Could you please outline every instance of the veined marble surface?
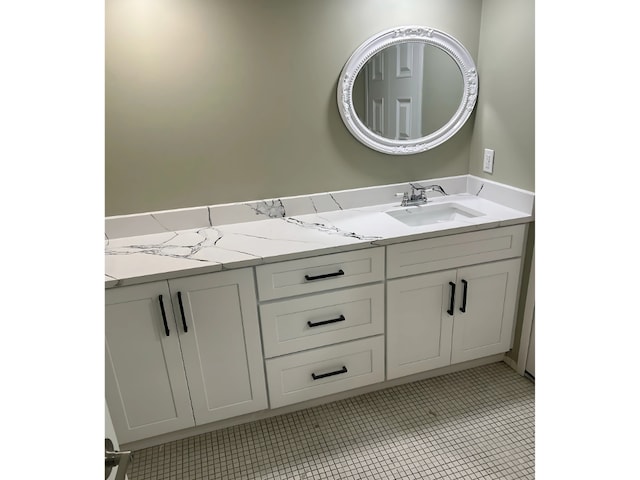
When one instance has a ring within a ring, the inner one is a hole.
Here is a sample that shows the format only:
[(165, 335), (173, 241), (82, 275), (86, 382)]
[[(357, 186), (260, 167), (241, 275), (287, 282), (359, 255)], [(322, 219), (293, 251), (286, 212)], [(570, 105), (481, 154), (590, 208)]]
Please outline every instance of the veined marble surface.
[[(528, 222), (533, 220), (534, 194), (529, 192), (468, 175), (300, 196), (106, 218), (105, 260), (105, 288), (133, 284), (325, 254)], [(391, 210), (402, 210), (397, 193), (410, 191), (410, 184), (428, 185), (437, 183), (450, 195), (444, 196), (434, 192), (428, 193), (429, 205), (451, 202), (482, 212), (482, 216), (420, 226), (408, 226), (384, 213)]]

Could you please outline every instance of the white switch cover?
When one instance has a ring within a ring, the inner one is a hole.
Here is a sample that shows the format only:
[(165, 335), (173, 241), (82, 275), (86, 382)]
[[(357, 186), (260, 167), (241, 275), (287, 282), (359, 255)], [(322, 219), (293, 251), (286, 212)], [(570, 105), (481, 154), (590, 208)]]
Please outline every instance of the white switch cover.
[(492, 174), (493, 172), (494, 154), (494, 150), (490, 149), (485, 149), (484, 152), (483, 171)]

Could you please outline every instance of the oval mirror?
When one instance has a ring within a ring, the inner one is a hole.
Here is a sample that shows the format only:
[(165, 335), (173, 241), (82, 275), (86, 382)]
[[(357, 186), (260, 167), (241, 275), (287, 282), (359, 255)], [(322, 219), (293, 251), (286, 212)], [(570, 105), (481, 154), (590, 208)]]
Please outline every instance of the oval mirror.
[(390, 29), (375, 35), (362, 44), (350, 57), (341, 73), (337, 90), (338, 106), (342, 118), (349, 131), (362, 143), (373, 149), (384, 153), (402, 155), (423, 152), (445, 142), (461, 128), (470, 116), (476, 103), (478, 88), (478, 78), (475, 65), (471, 56), (464, 46), (453, 37), (435, 29), (418, 26), (407, 26)]

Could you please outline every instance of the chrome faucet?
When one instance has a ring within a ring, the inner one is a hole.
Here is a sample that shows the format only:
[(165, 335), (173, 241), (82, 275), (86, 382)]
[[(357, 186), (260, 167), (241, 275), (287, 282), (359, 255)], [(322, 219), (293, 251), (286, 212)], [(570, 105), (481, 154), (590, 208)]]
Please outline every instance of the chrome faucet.
[(433, 185), (423, 186), (414, 184), (410, 184), (411, 189), (411, 193), (407, 192), (396, 194), (396, 196), (402, 195), (402, 199), (401, 206), (411, 206), (425, 204), (429, 201), (425, 192), (434, 191), (440, 193), (443, 195), (448, 195), (440, 185)]

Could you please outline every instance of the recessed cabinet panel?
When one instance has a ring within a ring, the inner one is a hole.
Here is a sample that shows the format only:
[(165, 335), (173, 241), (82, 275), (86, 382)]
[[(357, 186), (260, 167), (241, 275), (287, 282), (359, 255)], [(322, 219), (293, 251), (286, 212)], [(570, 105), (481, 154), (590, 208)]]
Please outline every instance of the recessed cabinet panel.
[(456, 363), (508, 351), (511, 347), (512, 334), (515, 318), (521, 259), (508, 260), (458, 269), (459, 284), (465, 279), (467, 290), (465, 312), (461, 312), (464, 290), (460, 292), (454, 324), (452, 352), (452, 363)]
[[(105, 327), (105, 394), (119, 442), (125, 443), (193, 426), (194, 422), (186, 381), (176, 326), (171, 308), (171, 299), (166, 281), (106, 290)], [(160, 300), (161, 294), (169, 336), (166, 335)]]
[(331, 344), (384, 333), (384, 285), (378, 284), (362, 287), (357, 287), (329, 293), (316, 294), (289, 300), (284, 300), (260, 306), (263, 342), (266, 358)]
[(266, 394), (253, 278), (249, 269), (245, 269), (170, 280), (175, 315), (178, 319), (178, 329), (195, 417), (197, 425), (267, 408)]
[(447, 312), (452, 293), (450, 282), (455, 284), (456, 278), (455, 269), (421, 276), (392, 280), (387, 283), (387, 379), (391, 379), (449, 365), (450, 361), (453, 316)]
[(522, 255), (525, 225), (513, 226), (447, 236), (393, 245), (387, 247), (387, 278), (393, 278), (459, 267), (509, 258), (518, 257)]
[(370, 282), (382, 281), (384, 277), (384, 247), (374, 248), (343, 253), (327, 255), (273, 264), (263, 265), (256, 267), (256, 272), (259, 296), (261, 300), (268, 300), (290, 296), (312, 293)]

